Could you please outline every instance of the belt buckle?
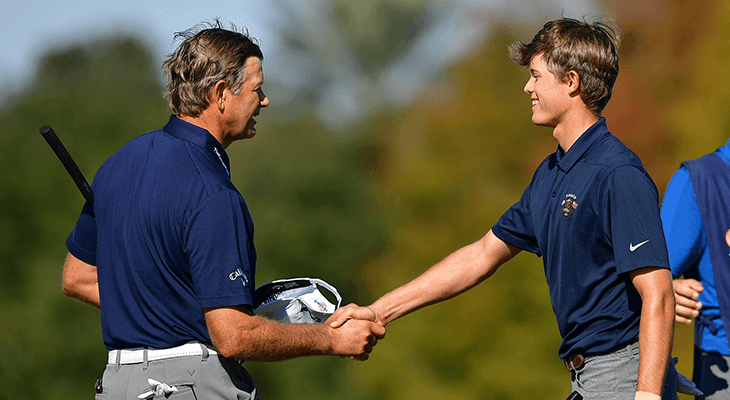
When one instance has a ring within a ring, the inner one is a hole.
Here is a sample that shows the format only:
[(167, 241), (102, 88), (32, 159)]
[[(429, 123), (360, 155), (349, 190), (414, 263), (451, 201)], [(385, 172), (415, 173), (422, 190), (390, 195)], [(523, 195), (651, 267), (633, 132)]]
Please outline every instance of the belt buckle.
[(584, 363), (585, 359), (582, 354), (578, 354), (571, 357), (567, 357), (567, 358), (563, 360), (567, 371), (572, 372), (576, 371), (582, 367)]

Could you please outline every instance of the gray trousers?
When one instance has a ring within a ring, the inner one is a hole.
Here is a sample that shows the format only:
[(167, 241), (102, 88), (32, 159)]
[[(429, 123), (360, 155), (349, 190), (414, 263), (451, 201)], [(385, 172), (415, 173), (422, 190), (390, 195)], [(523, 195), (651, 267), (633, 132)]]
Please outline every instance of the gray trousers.
[[(214, 354), (210, 355), (181, 357), (131, 364), (107, 364), (100, 386), (101, 393), (96, 394), (95, 400), (139, 400), (141, 395), (148, 393), (143, 399), (152, 400), (164, 399), (183, 400), (215, 400), (222, 399), (259, 400), (259, 395), (256, 386), (251, 377), (238, 361)], [(158, 383), (150, 384), (150, 378)]]
[[(584, 364), (581, 368), (571, 373), (572, 390), (581, 394), (584, 400), (634, 400), (638, 382), (639, 356), (639, 342), (635, 342), (609, 354), (586, 357)], [(670, 373), (675, 369), (671, 367), (668, 372), (662, 400), (672, 400), (677, 398), (677, 386), (676, 375)]]

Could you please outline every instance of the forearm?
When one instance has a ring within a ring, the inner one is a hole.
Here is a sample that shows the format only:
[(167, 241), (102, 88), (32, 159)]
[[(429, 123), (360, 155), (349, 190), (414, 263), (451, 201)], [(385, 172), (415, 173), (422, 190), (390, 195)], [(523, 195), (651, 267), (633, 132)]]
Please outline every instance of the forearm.
[(648, 392), (661, 395), (672, 348), (674, 328), (674, 299), (672, 294), (668, 293), (650, 301), (645, 301), (642, 308), (639, 339), (640, 361), (637, 391)]
[(454, 297), (479, 283), (481, 280), (459, 272), (468, 258), (466, 247), (451, 255), (426, 271), (420, 276), (383, 296), (369, 307), (382, 319), (382, 323), (386, 324), (419, 309)]
[(229, 355), (234, 353), (236, 358), (247, 360), (263, 362), (272, 361), (280, 361), (304, 356), (321, 355), (331, 355), (333, 351), (332, 342), (329, 337), (324, 326), (320, 325), (292, 324), (286, 325), (255, 316), (257, 321), (255, 325), (238, 333), (234, 340), (238, 345), (236, 349), (228, 351)]
[(366, 360), (372, 348), (385, 333), (385, 328), (371, 321), (352, 320), (336, 329), (326, 324), (285, 324), (253, 315), (244, 306), (203, 309), (209, 332), (214, 344), (224, 356), (256, 361), (279, 361), (303, 356), (322, 355), (330, 355), (345, 356), (360, 360)]
[(499, 266), (510, 259), (520, 251), (516, 247), (507, 245), (495, 236), (490, 230), (483, 238), (454, 252), (413, 280), (386, 294), (369, 307), (373, 310), (385, 324), (426, 306), (450, 299), (478, 284), (495, 273)]

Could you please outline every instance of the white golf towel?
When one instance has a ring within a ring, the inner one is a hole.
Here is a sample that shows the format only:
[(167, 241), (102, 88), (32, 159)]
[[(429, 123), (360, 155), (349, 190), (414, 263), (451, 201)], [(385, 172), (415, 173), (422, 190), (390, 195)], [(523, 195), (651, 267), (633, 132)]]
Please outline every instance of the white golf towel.
[[(315, 324), (322, 323), (341, 305), (341, 296), (335, 288), (319, 278), (298, 278), (277, 280), (261, 285), (255, 290), (254, 314), (281, 322), (303, 324)], [(337, 304), (333, 304), (320, 292), (319, 287), (323, 287), (335, 296)]]

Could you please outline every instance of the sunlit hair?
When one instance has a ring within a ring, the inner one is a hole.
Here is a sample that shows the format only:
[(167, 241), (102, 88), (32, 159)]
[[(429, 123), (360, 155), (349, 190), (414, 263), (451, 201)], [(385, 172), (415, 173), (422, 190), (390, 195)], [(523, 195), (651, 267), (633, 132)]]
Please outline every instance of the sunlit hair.
[(516, 42), (509, 47), (510, 58), (516, 63), (528, 67), (533, 58), (542, 54), (549, 70), (564, 83), (570, 70), (576, 71), (580, 79), (580, 97), (593, 114), (599, 117), (612, 96), (612, 89), (619, 72), (618, 48), (620, 40), (620, 29), (612, 20), (590, 23), (568, 18), (560, 18), (546, 23), (530, 43)]
[(255, 38), (251, 37), (246, 29), (241, 31), (232, 24), (230, 29), (223, 28), (220, 21), (216, 19), (211, 22), (203, 22), (190, 29), (175, 34), (175, 40), (182, 40), (177, 49), (163, 62), (163, 67), (168, 76), (168, 89), (165, 95), (173, 111), (180, 116), (198, 117), (209, 106), (211, 91), (216, 83), (223, 80), (233, 94), (239, 94), (246, 77), (242, 73), (245, 61), (252, 56), (263, 60), (263, 54)]

